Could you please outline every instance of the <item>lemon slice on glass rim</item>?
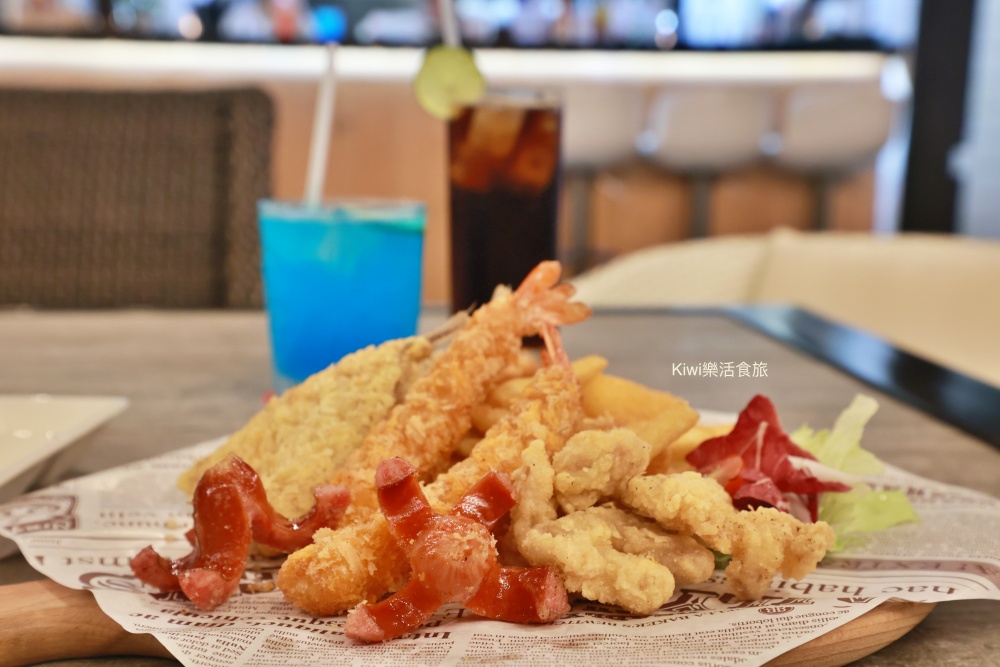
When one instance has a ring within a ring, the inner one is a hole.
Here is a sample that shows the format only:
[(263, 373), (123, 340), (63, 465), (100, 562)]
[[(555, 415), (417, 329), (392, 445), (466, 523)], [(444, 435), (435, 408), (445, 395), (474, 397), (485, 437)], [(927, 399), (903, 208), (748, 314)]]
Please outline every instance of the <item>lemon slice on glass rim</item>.
[(486, 82), (476, 65), (471, 51), (460, 46), (439, 45), (431, 48), (426, 52), (423, 62), (414, 82), (414, 92), (421, 107), (434, 117), (444, 120), (450, 120), (456, 116), (459, 108), (473, 104), (483, 97), (486, 90)]

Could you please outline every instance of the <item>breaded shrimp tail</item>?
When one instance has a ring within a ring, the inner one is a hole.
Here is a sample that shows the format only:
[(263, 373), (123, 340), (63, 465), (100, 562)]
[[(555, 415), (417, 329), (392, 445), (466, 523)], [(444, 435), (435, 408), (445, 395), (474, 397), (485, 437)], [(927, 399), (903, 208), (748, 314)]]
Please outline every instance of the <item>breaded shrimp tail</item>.
[[(376, 514), (344, 528), (316, 533), (313, 544), (291, 555), (280, 570), (277, 585), (291, 602), (318, 616), (347, 611), (363, 601), (373, 601), (390, 591), (398, 589), (406, 579), (409, 569), (406, 558), (394, 543), (384, 517)], [(568, 365), (560, 364), (546, 367), (538, 371), (521, 400), (507, 417), (496, 424), (474, 448), (467, 458), (439, 476), (424, 489), (429, 502), (438, 512), (450, 509), (474, 483), (490, 470), (509, 473), (520, 465), (520, 453), (529, 442), (539, 440), (554, 452), (578, 429), (584, 417), (579, 384)], [(544, 336), (558, 336), (550, 324), (540, 327)]]
[(561, 269), (558, 262), (544, 262), (531, 272), (515, 292), (498, 286), (491, 301), (475, 311), (469, 322), (435, 361), (428, 373), (416, 381), (403, 402), (394, 408), (387, 419), (374, 427), (360, 447), (349, 454), (328, 483), (349, 488), (353, 500), (344, 521), (364, 519), (379, 511), (373, 476), (379, 463), (393, 457), (403, 458), (414, 466), (420, 479), (430, 480), (446, 467), (461, 438), (470, 428), (473, 408), (482, 403), (504, 369), (517, 361), (523, 337), (552, 329), (559, 324), (577, 322), (589, 316), (590, 310), (582, 304), (568, 302), (574, 290), (571, 286), (557, 284)]

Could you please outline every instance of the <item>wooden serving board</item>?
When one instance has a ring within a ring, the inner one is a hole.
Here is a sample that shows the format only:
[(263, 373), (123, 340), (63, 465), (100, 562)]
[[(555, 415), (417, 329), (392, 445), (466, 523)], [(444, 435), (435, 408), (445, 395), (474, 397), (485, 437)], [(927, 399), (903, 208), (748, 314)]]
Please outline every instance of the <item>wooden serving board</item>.
[[(170, 653), (150, 635), (129, 634), (101, 611), (90, 592), (66, 588), (47, 579), (0, 587), (0, 654), (4, 665), (27, 665), (51, 660), (120, 655), (171, 657)], [(859, 659), (892, 643), (915, 626), (934, 608), (935, 604), (889, 601), (862, 616), (767, 663), (767, 667), (838, 667)]]

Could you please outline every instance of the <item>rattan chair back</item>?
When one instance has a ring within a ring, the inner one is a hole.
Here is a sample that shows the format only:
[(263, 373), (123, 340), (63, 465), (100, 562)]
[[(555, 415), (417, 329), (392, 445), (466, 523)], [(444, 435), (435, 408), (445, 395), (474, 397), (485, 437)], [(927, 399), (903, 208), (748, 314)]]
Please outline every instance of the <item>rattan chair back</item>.
[(265, 93), (256, 89), (197, 91), (64, 91), (0, 89), (0, 305), (22, 304), (46, 308), (106, 308), (139, 306), (161, 308), (256, 308), (262, 304), (255, 202), (269, 193), (273, 104)]

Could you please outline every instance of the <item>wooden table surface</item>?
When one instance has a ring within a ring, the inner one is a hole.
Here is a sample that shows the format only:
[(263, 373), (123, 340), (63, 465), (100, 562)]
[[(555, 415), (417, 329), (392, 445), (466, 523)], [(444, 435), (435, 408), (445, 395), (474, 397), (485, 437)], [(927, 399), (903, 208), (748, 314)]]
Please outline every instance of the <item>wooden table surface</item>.
[[(129, 409), (86, 439), (70, 474), (86, 474), (216, 437), (240, 427), (261, 405), (270, 381), (265, 319), (260, 312), (175, 312), (171, 311), (37, 312), (0, 310), (0, 394), (93, 394), (126, 396), (131, 402)], [(563, 331), (570, 356), (596, 353), (610, 359), (610, 372), (684, 396), (693, 406), (737, 412), (756, 392), (770, 395), (789, 429), (804, 422), (826, 428), (857, 392), (870, 393), (882, 406), (865, 433), (865, 445), (886, 461), (931, 479), (958, 484), (1000, 497), (1000, 451), (722, 315), (668, 311), (656, 314), (596, 314), (591, 320)], [(941, 603), (921, 625), (894, 644), (856, 664), (871, 667), (911, 665), (1000, 665), (1000, 606), (990, 600)], [(675, 364), (694, 365), (707, 361), (766, 366), (766, 377), (705, 377), (674, 374)], [(41, 578), (18, 554), (0, 561), (0, 581), (4, 584)], [(117, 665), (177, 664), (149, 658), (107, 660)], [(441, 319), (438, 313), (424, 318), (425, 327)], [(91, 661), (70, 661), (64, 665), (104, 664)]]

